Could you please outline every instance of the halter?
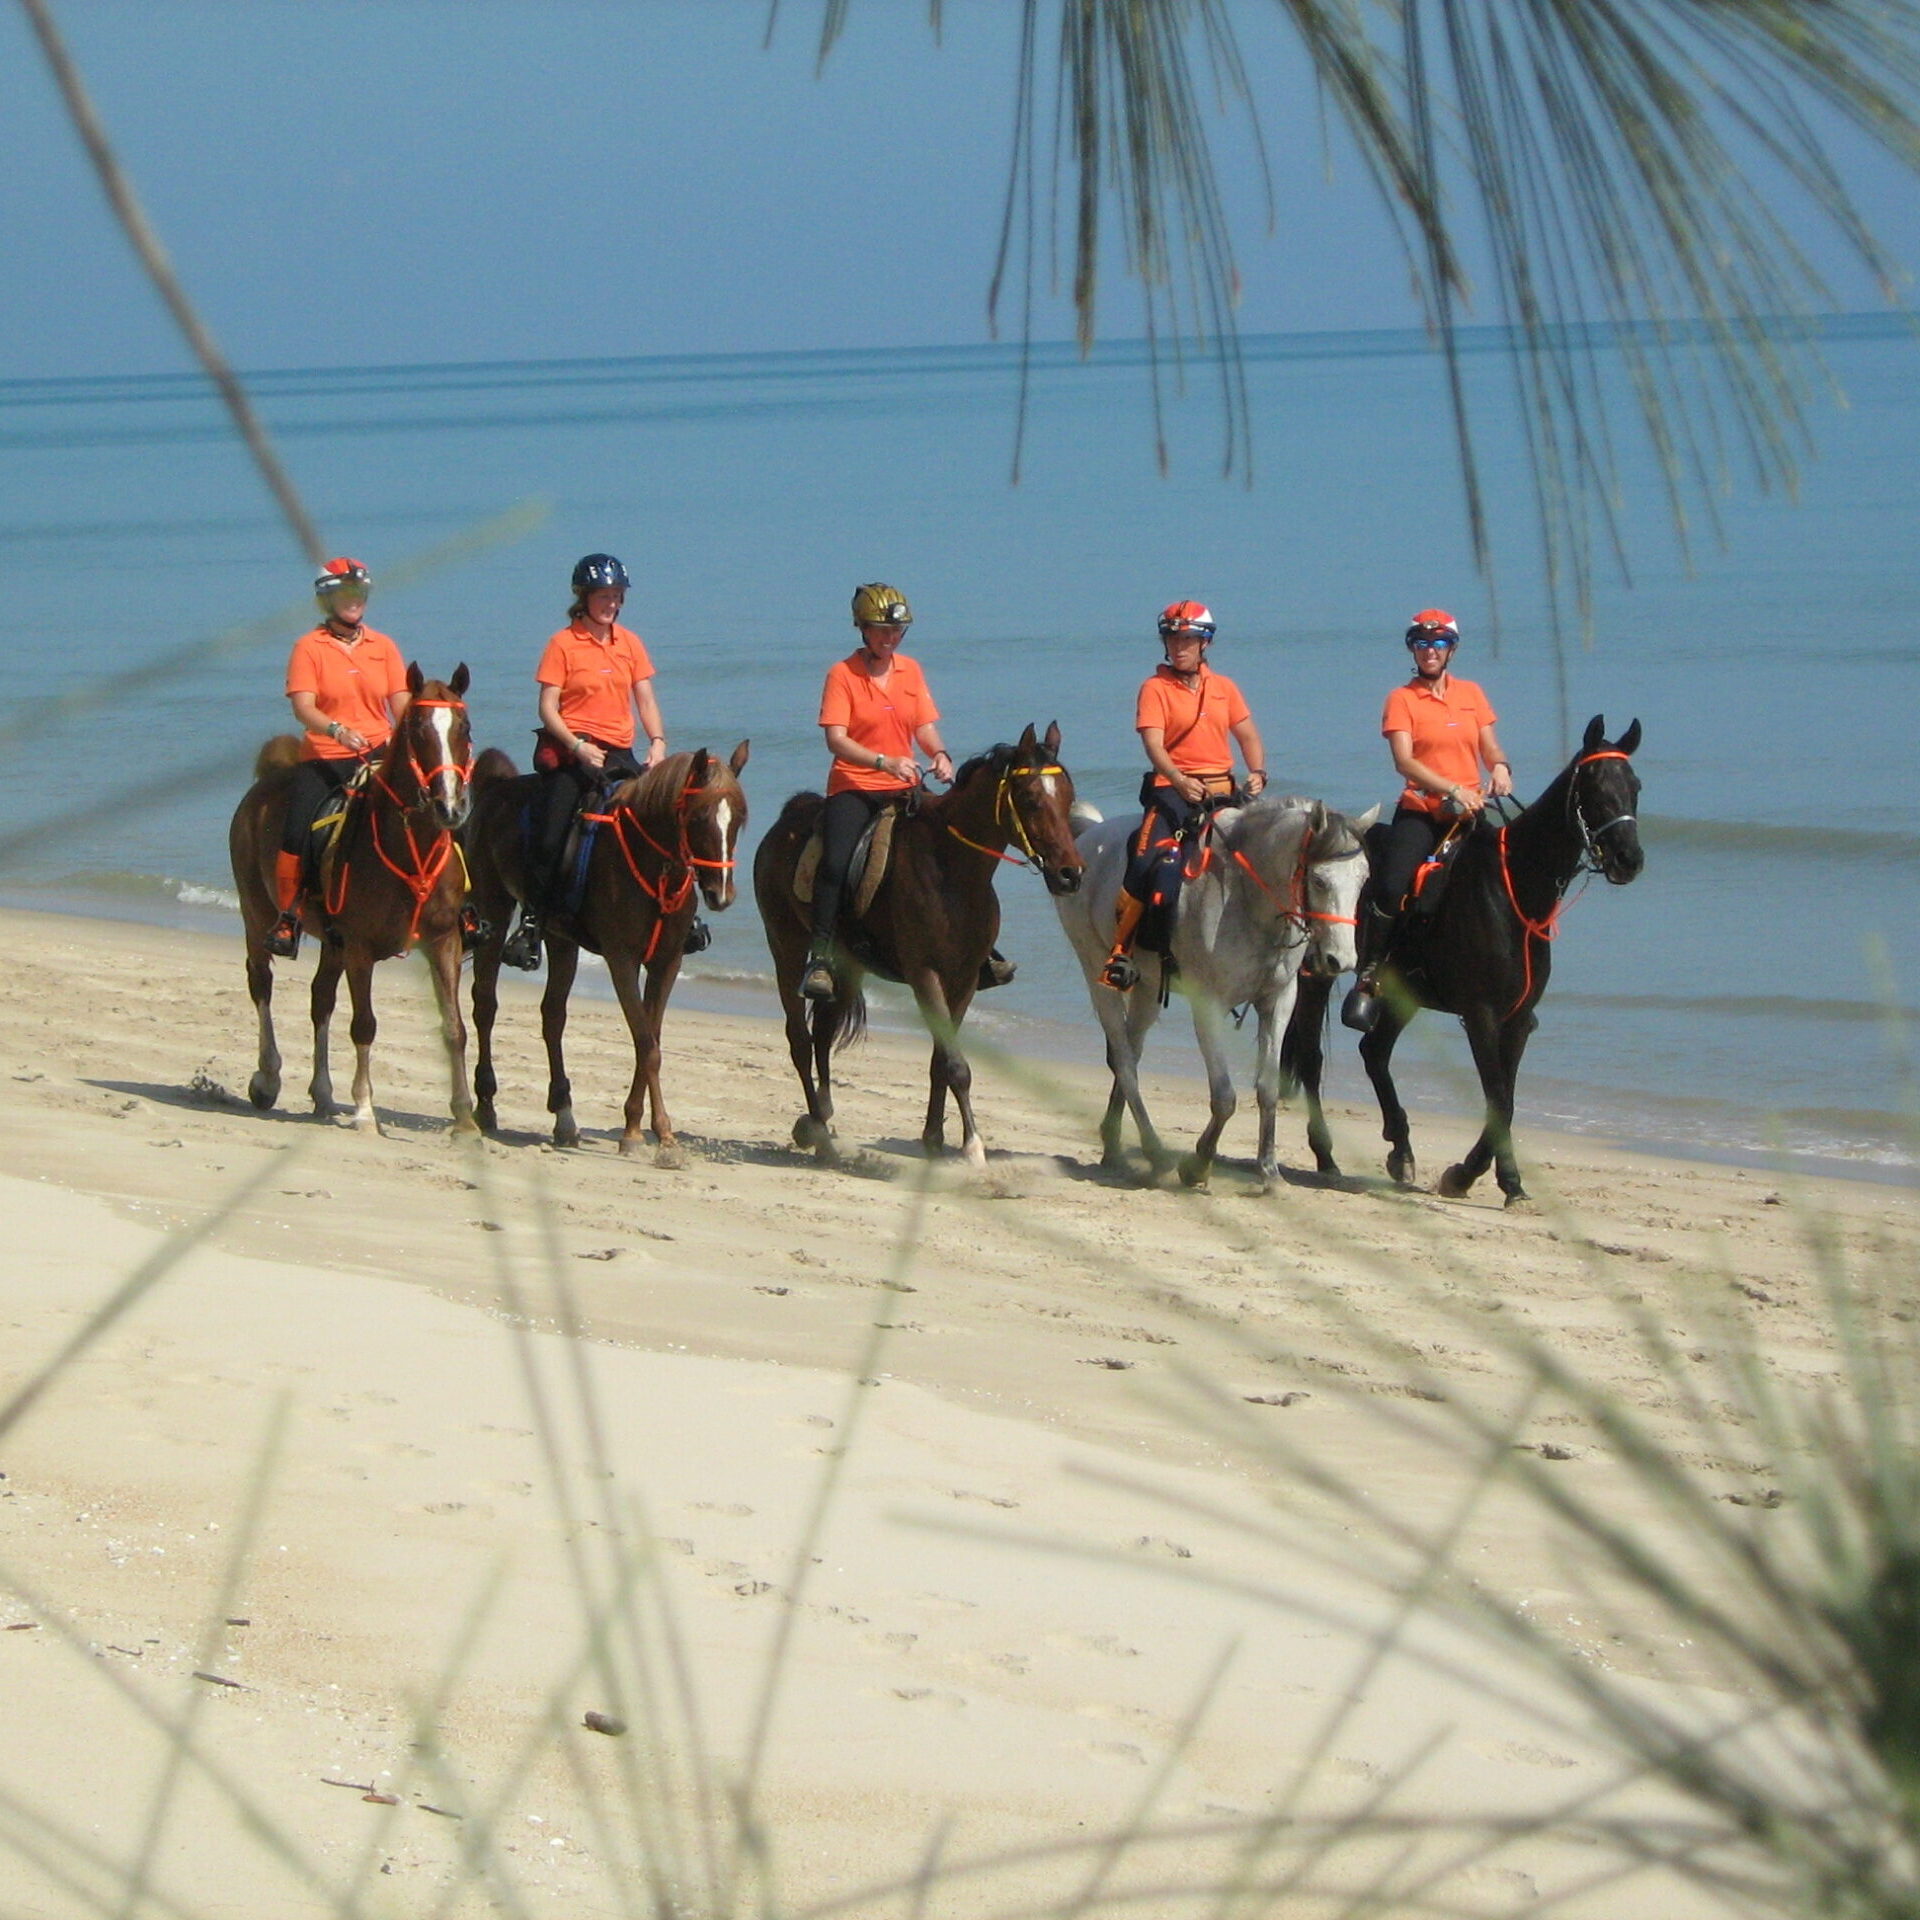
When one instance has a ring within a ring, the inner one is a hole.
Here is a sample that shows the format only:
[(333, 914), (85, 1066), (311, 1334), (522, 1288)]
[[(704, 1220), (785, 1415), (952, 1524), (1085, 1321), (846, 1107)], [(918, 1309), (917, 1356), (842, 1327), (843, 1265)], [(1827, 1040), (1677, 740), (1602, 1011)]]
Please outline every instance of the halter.
[[(443, 772), (452, 773), (463, 785), (470, 780), (470, 764), (454, 759), (445, 761), (430, 775), (421, 763), (402, 717), (400, 735), (405, 762), (412, 774), (417, 797), (411, 804), (402, 800), (379, 765), (368, 762), (367, 779), (389, 801), (398, 817), (410, 865), (401, 865), (382, 844), (378, 814), (369, 813), (371, 843), (378, 859), (407, 889), (414, 899), (406, 936), (409, 945), (416, 941), (425, 907), (457, 852), (461, 865), (463, 893), (467, 885), (464, 852), (459, 850), (451, 828), (440, 826), (424, 849), (414, 835), (411, 814), (431, 801), (431, 780)], [(339, 860), (332, 889), (322, 903), (329, 917), (337, 917), (344, 910), (350, 878), (350, 861), (343, 856)], [(419, 709), (440, 709), (465, 713), (465, 703), (458, 699), (416, 699), (409, 702), (407, 714)], [(345, 845), (345, 829), (343, 825), (340, 844)]]
[[(697, 883), (696, 869), (732, 872), (737, 864), (731, 859), (708, 859), (691, 852), (688, 814), (693, 798), (707, 789), (690, 782), (683, 786), (674, 803), (673, 814), (677, 829), (677, 844), (672, 849), (660, 844), (634, 814), (630, 799), (599, 813), (583, 811), (580, 819), (609, 826), (637, 888), (656, 904), (656, 918), (641, 962), (648, 965), (653, 960), (665, 921), (688, 903)], [(658, 879), (650, 879), (642, 872), (637, 856), (627, 837), (629, 827), (662, 862)], [(682, 870), (680, 881), (670, 884), (669, 875), (676, 866)]]
[(1357, 917), (1317, 912), (1307, 907), (1308, 871), (1311, 866), (1360, 857), (1366, 851), (1362, 842), (1343, 853), (1323, 855), (1318, 861), (1312, 858), (1313, 833), (1302, 834), (1299, 855), (1289, 877), (1287, 901), (1283, 902), (1238, 847), (1230, 849), (1232, 858), (1276, 908), (1283, 923), (1291, 923), (1300, 929), (1300, 939), (1282, 943), (1289, 948), (1303, 943), (1309, 936), (1309, 923), (1357, 925)]
[(1025, 857), (1024, 861), (1004, 851), (972, 840), (949, 822), (946, 830), (964, 845), (987, 856), (1013, 864), (1025, 864), (1044, 876), (1044, 863), (1033, 847), (1010, 795), (1010, 783), (1015, 775), (1043, 777), (1066, 774), (1064, 766), (1051, 763), (1035, 767), (1008, 767), (1000, 773), (991, 818), (997, 823), (1001, 823), (1003, 811), (1010, 829), (1009, 838), (1017, 840)]

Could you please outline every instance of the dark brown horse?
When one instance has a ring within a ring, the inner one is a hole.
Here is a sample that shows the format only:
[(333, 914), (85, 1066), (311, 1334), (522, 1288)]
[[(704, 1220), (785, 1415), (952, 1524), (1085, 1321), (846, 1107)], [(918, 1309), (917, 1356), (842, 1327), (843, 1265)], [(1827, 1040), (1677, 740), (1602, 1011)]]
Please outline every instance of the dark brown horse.
[[(725, 762), (705, 749), (670, 756), (644, 774), (614, 786), (588, 815), (597, 827), (576, 911), (552, 911), (543, 924), (548, 980), (542, 1000), (542, 1027), (549, 1063), (548, 1102), (555, 1144), (570, 1148), (580, 1141), (562, 1049), (568, 1003), (582, 945), (604, 957), (632, 1037), (636, 1057), (619, 1151), (639, 1151), (649, 1103), (659, 1167), (686, 1164), (660, 1091), (661, 1030), (699, 895), (715, 913), (733, 904), (735, 848), (748, 814), (738, 775), (750, 756), (744, 740)], [(525, 898), (529, 837), (525, 820), (541, 791), (537, 776), (520, 777), (506, 754), (489, 748), (475, 765), (473, 815), (465, 838), (482, 934), (474, 955), (473, 1008), (478, 1044), (474, 1086), (480, 1125), (493, 1131), (497, 1088), (491, 1049), (502, 950), (514, 902)]]
[[(1389, 1062), (1399, 1035), (1421, 1007), (1456, 1014), (1464, 1025), (1487, 1106), (1483, 1131), (1462, 1161), (1445, 1169), (1437, 1185), (1442, 1196), (1462, 1198), (1491, 1163), (1509, 1204), (1527, 1199), (1511, 1141), (1515, 1081), (1550, 973), (1551, 945), (1566, 889), (1583, 869), (1619, 886), (1635, 879), (1644, 863), (1635, 814), (1641, 784), (1629, 761), (1642, 736), (1636, 719), (1616, 743), (1605, 740), (1603, 716), (1592, 718), (1579, 752), (1537, 799), (1505, 827), (1484, 820), (1461, 848), (1431, 919), (1407, 916), (1380, 979), (1382, 1007), (1378, 1023), (1360, 1042), (1360, 1054), (1381, 1106), (1390, 1175), (1403, 1185), (1417, 1178), (1409, 1125), (1392, 1079)], [(1304, 979), (1282, 1048), (1282, 1072), (1304, 1088), (1309, 1112), (1309, 1136), (1322, 1172), (1336, 1172), (1319, 1097), (1326, 1009), (1333, 981)]]
[[(300, 903), (305, 929), (318, 937), (318, 962), (310, 994), (315, 1058), (310, 1092), (316, 1114), (336, 1115), (328, 1056), (328, 1033), (342, 971), (348, 976), (355, 1052), (353, 1124), (377, 1128), (369, 1065), (377, 1026), (370, 992), (374, 964), (421, 945), (428, 957), (450, 1065), (453, 1131), (476, 1131), (466, 1086), (465, 1031), (457, 999), (466, 878), (453, 833), (467, 815), (472, 748), (464, 695), (470, 679), (463, 663), (448, 682), (425, 681), (417, 664), (408, 667), (409, 704), (390, 740), (352, 794), (324, 876), (325, 894), (309, 890)], [(273, 977), (268, 938), (276, 917), (273, 876), (291, 774), (299, 753), (298, 737), (286, 735), (267, 741), (256, 761), (256, 780), (234, 814), (228, 840), (244, 922), (248, 986), (259, 1020), (259, 1060), (248, 1090), (255, 1107), (269, 1109), (279, 1097), (282, 1064), (270, 1018)]]
[(759, 848), (754, 865), (755, 889), (776, 971), (791, 1055), (808, 1107), (793, 1129), (795, 1142), (833, 1161), (830, 1053), (864, 1027), (863, 972), (870, 969), (910, 986), (934, 1041), (923, 1146), (932, 1155), (943, 1146), (945, 1103), (950, 1090), (961, 1114), (963, 1155), (976, 1167), (986, 1162), (970, 1098), (971, 1074), (957, 1035), (999, 930), (1000, 911), (993, 883), (1012, 843), (1058, 896), (1076, 890), (1084, 869), (1071, 827), (1072, 780), (1058, 760), (1059, 728), (1053, 724), (1041, 740), (1029, 724), (1016, 746), (1002, 744), (962, 765), (945, 796), (921, 796), (895, 826), (887, 872), (867, 913), (847, 916), (844, 944), (853, 952), (836, 967), (836, 996), (810, 1005), (797, 991), (809, 944), (810, 913), (794, 892), (795, 868), (825, 804), (819, 793), (795, 794)]

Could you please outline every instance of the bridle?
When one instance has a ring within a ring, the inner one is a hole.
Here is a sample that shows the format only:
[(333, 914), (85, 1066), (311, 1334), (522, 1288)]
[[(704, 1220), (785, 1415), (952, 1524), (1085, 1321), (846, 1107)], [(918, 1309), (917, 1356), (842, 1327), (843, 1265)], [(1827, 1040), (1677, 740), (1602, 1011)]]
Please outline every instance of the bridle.
[[(737, 864), (730, 858), (715, 859), (694, 854), (690, 840), (690, 817), (693, 800), (709, 789), (704, 785), (688, 782), (682, 787), (674, 802), (675, 844), (669, 848), (654, 837), (633, 810), (630, 798), (600, 812), (583, 811), (580, 819), (609, 827), (637, 888), (657, 906), (656, 919), (641, 960), (652, 962), (665, 921), (686, 905), (696, 887), (700, 870), (731, 873)], [(642, 871), (637, 853), (627, 837), (630, 829), (661, 861), (660, 875), (652, 880)], [(669, 879), (676, 866), (681, 872), (677, 882)]]
[(1313, 856), (1314, 835), (1310, 828), (1302, 835), (1298, 857), (1289, 876), (1287, 898), (1283, 901), (1238, 847), (1230, 848), (1231, 857), (1275, 907), (1283, 923), (1298, 927), (1298, 938), (1282, 942), (1285, 950), (1302, 944), (1310, 938), (1311, 923), (1356, 926), (1357, 916), (1318, 912), (1308, 907), (1310, 867), (1361, 857), (1365, 851), (1364, 842), (1357, 839), (1354, 846), (1341, 853)]
[(1042, 777), (1057, 775), (1066, 777), (1066, 768), (1053, 762), (1036, 766), (1008, 766), (1001, 770), (990, 817), (994, 823), (1008, 827), (1008, 838), (1019, 844), (1024, 859), (971, 839), (950, 822), (946, 830), (956, 839), (973, 850), (1010, 864), (1026, 865), (1044, 877), (1046, 866), (1032, 844), (1011, 793), (1011, 783), (1016, 775)]
[(1581, 841), (1581, 869), (1590, 872), (1605, 872), (1599, 844), (1601, 836), (1623, 826), (1637, 824), (1635, 814), (1629, 811), (1618, 815), (1597, 827), (1590, 826), (1579, 802), (1579, 771), (1589, 765), (1602, 760), (1629, 760), (1630, 756), (1620, 749), (1604, 749), (1583, 756), (1575, 762), (1573, 779), (1568, 784), (1568, 815)]

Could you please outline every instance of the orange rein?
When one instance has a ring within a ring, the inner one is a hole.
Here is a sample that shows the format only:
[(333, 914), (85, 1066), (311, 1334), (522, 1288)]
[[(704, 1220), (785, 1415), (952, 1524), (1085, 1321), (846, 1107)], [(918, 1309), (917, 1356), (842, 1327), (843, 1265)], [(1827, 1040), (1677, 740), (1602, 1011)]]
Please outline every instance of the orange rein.
[[(624, 804), (602, 813), (582, 812), (581, 819), (610, 827), (637, 888), (656, 905), (656, 918), (641, 963), (652, 963), (665, 920), (686, 905), (697, 883), (696, 869), (732, 871), (737, 863), (726, 859), (714, 860), (695, 855), (691, 850), (687, 817), (689, 801), (704, 788), (689, 784), (683, 787), (673, 810), (678, 828), (678, 847), (669, 849), (656, 840)], [(627, 838), (628, 825), (662, 861), (658, 879), (650, 879), (642, 872), (636, 853)], [(683, 869), (680, 881), (670, 886), (668, 876), (675, 865)]]
[[(1519, 995), (1502, 1020), (1511, 1019), (1526, 1002), (1531, 992), (1533, 967), (1531, 949), (1534, 939), (1550, 944), (1557, 936), (1560, 921), (1568, 903), (1559, 895), (1544, 917), (1536, 921), (1528, 916), (1520, 906), (1512, 882), (1507, 851), (1508, 828), (1503, 824), (1497, 837), (1500, 872), (1507, 898), (1514, 914), (1523, 929), (1523, 984)], [(1574, 771), (1588, 764), (1607, 759), (1630, 759), (1629, 755), (1617, 749), (1605, 749), (1582, 757), (1574, 763)]]
[[(381, 840), (377, 815), (372, 817), (370, 831), (373, 847), (382, 864), (411, 892), (414, 902), (406, 937), (409, 947), (416, 941), (425, 905), (437, 888), (456, 849), (453, 831), (442, 826), (424, 852), (415, 838), (409, 817), (411, 808), (401, 800), (378, 766), (369, 766), (369, 778), (392, 803), (399, 818), (412, 866), (404, 868), (388, 853)], [(332, 892), (323, 902), (328, 917), (337, 917), (345, 907), (351, 866), (344, 857), (339, 863)], [(405, 754), (422, 801), (427, 795), (430, 780), (409, 740)], [(436, 707), (465, 712), (465, 703), (459, 700), (417, 700), (409, 702), (408, 711)], [(434, 771), (452, 772), (463, 782), (470, 780), (470, 766), (452, 760)]]
[(1232, 857), (1275, 906), (1283, 920), (1289, 920), (1300, 926), (1304, 939), (1308, 922), (1357, 925), (1357, 916), (1342, 916), (1312, 911), (1307, 905), (1307, 872), (1310, 865), (1312, 834), (1303, 834), (1299, 858), (1290, 876), (1287, 900), (1284, 904), (1238, 847), (1231, 850)]

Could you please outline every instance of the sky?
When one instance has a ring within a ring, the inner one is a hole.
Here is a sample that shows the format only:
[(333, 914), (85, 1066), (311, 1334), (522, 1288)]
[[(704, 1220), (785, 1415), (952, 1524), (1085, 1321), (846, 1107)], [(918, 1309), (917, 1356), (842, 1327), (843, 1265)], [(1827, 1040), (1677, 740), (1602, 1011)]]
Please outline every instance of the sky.
[[(819, 0), (785, 0), (769, 47), (766, 0), (542, 0), (56, 0), (61, 25), (146, 206), (217, 338), (241, 368), (982, 343), (989, 337), (985, 303), (1006, 179), (1018, 12), (1011, 0), (947, 0), (943, 43), (936, 44), (922, 0), (853, 0), (846, 39), (816, 75)], [(0, 378), (173, 371), (189, 361), (109, 218), (20, 10), (0, 9), (0, 257), (9, 262)], [(1210, 123), (1244, 282), (1239, 324), (1249, 334), (1416, 324), (1404, 263), (1352, 158), (1323, 140), (1316, 102), (1278, 8), (1248, 0), (1239, 13), (1282, 218), (1272, 234), (1245, 121), (1226, 108)], [(1908, 258), (1920, 255), (1917, 197), (1882, 164), (1854, 165), (1865, 202)], [(1137, 334), (1140, 309), (1111, 260), (1102, 329)], [(1066, 337), (1072, 316), (1056, 299), (1035, 320), (1038, 338)], [(1838, 305), (1872, 304), (1863, 280), (1847, 276)]]

